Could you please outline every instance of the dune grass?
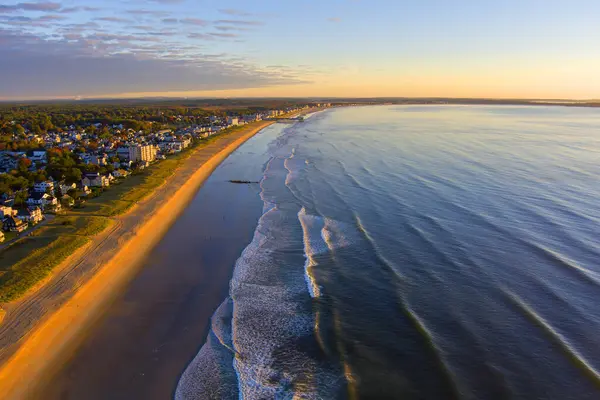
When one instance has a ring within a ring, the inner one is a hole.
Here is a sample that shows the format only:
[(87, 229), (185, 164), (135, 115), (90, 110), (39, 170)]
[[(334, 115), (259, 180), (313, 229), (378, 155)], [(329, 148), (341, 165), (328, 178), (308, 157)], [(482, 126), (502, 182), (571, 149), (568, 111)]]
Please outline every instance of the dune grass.
[(8, 302), (14, 300), (24, 294), (34, 285), (49, 275), (53, 268), (65, 259), (80, 247), (89, 242), (89, 237), (81, 236), (66, 236), (59, 237), (47, 246), (40, 248), (29, 254), (24, 258), (9, 268), (1, 272), (0, 279), (0, 302)]

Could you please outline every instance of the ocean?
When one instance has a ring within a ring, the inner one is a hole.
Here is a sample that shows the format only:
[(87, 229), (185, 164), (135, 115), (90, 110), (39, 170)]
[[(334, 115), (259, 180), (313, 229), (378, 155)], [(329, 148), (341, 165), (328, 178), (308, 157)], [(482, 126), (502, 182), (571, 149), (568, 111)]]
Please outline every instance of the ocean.
[(251, 242), (237, 260), (227, 298), (213, 316), (207, 341), (181, 377), (175, 396), (180, 399), (600, 399), (600, 190), (600, 109), (540, 106), (465, 106), (431, 105), (340, 108), (318, 113), (299, 124), (267, 127), (269, 160), (264, 166), (260, 187), (264, 210)]

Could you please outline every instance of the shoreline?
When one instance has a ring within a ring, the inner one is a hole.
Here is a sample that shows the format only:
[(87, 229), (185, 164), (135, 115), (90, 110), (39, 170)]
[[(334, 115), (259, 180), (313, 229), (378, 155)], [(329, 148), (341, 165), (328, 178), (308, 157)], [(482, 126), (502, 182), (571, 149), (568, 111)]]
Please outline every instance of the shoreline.
[[(149, 252), (160, 240), (185, 209), (204, 182), (219, 165), (242, 144), (275, 121), (265, 121), (245, 131), (230, 133), (219, 140), (222, 145), (199, 166), (193, 162), (210, 151), (203, 147), (195, 151), (174, 174), (184, 181), (177, 187), (175, 192), (168, 193), (169, 188), (161, 188), (168, 194), (168, 198), (159, 198), (158, 189), (122, 216), (117, 217), (117, 227), (109, 228), (98, 235), (103, 239), (99, 245), (86, 254), (90, 247), (80, 250), (79, 257), (94, 257), (94, 250), (100, 257), (107, 250), (101, 245), (109, 238), (118, 245), (117, 249), (112, 246), (113, 254), (106, 260), (100, 260), (101, 264), (85, 283), (75, 286), (71, 291), (72, 297), (47, 317), (43, 318), (31, 331), (26, 333), (19, 348), (15, 352), (0, 368), (0, 386), (4, 391), (5, 398), (24, 398), (34, 395), (36, 388), (42, 387), (47, 380), (50, 371), (71, 353), (84, 338), (86, 330), (100, 318), (103, 311), (127, 285), (139, 270), (140, 265)], [(134, 226), (134, 232), (119, 230), (120, 224), (128, 226), (124, 221), (129, 218), (138, 221), (138, 227)], [(22, 376), (27, 376), (27, 380), (36, 384), (23, 387)], [(159, 200), (162, 200), (155, 211), (151, 206)], [(234, 140), (226, 140), (237, 134)], [(148, 211), (151, 217), (143, 212)]]

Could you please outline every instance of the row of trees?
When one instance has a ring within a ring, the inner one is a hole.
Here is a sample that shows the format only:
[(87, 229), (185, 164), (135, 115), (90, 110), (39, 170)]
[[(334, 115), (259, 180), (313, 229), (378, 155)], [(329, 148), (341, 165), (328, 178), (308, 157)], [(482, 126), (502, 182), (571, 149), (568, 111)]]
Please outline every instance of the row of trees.
[(27, 130), (37, 134), (53, 131), (59, 131), (69, 126), (88, 127), (92, 124), (115, 125), (123, 125), (125, 129), (144, 130), (152, 130), (154, 124), (175, 124), (179, 122), (191, 123), (210, 116), (213, 112), (191, 107), (175, 106), (137, 106), (115, 105), (98, 105), (90, 104), (84, 105), (70, 104), (62, 105), (14, 105), (0, 106), (0, 135), (21, 135)]
[(38, 134), (51, 131), (59, 131), (65, 127), (72, 126), (87, 127), (91, 124), (99, 123), (104, 125), (123, 124), (125, 128), (140, 130), (161, 129), (160, 125), (176, 125), (180, 123), (196, 123), (213, 115), (247, 115), (275, 108), (283, 108), (300, 104), (289, 100), (257, 100), (181, 100), (156, 102), (149, 104), (139, 101), (124, 101), (120, 104), (111, 104), (103, 102), (89, 103), (29, 104), (0, 105), (0, 135), (22, 134), (26, 129)]

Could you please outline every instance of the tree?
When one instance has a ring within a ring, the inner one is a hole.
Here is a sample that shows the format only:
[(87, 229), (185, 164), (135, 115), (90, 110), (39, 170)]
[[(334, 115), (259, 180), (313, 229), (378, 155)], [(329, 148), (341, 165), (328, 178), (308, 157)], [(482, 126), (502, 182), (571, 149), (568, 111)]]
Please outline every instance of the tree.
[(96, 126), (92, 124), (85, 129), (89, 134), (94, 135), (96, 134), (97, 130)]
[(54, 129), (54, 125), (51, 120), (51, 119), (48, 115), (44, 115), (41, 119), (39, 123), (39, 126), (45, 131), (49, 131), (53, 129)]
[(81, 197), (80, 192), (76, 189), (71, 189), (69, 190), (68, 190), (67, 194), (73, 198), (73, 199), (77, 200)]
[(78, 168), (71, 168), (67, 173), (65, 178), (68, 183), (76, 183), (81, 181), (83, 175), (81, 170)]
[(39, 135), (43, 133), (43, 131), (39, 124), (35, 123), (34, 123), (31, 125), (31, 129), (34, 134), (38, 134)]
[(88, 149), (93, 152), (97, 150), (99, 146), (97, 142), (90, 142), (88, 145)]
[(23, 173), (27, 172), (29, 168), (32, 164), (31, 160), (27, 158), (20, 158), (18, 161), (17, 168), (19, 172)]
[(25, 191), (20, 191), (16, 193), (14, 200), (14, 204), (16, 207), (20, 207), (25, 205), (27, 201), (28, 195), (29, 194)]
[(98, 136), (101, 139), (108, 139), (112, 137), (112, 136), (108, 127), (106, 126), (104, 126), (100, 132)]
[(0, 182), (0, 195), (5, 195), (3, 194), (10, 195), (12, 194), (12, 191), (8, 183), (4, 182)]

